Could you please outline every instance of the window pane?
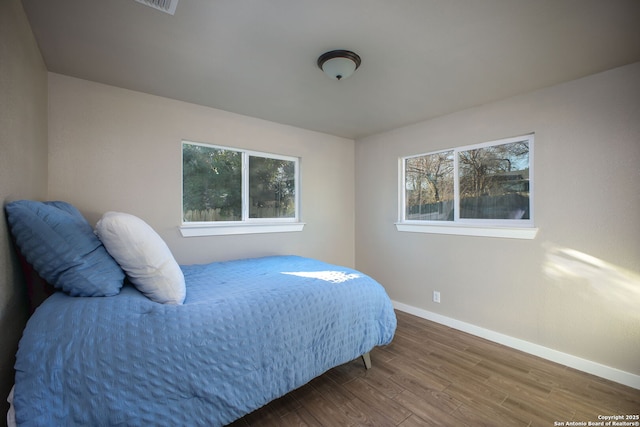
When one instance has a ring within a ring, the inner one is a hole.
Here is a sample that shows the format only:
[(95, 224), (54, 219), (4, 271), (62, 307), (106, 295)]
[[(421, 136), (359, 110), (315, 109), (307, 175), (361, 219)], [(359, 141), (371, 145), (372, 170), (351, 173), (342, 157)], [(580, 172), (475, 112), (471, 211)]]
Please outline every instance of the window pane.
[(405, 220), (411, 220), (453, 221), (454, 217), (454, 162), (453, 151), (432, 154), (405, 159)]
[(249, 218), (295, 218), (295, 161), (250, 156), (249, 161)]
[(529, 144), (526, 140), (505, 144), (492, 146), (459, 152), (459, 170), (460, 218), (487, 219), (530, 219), (529, 194)]
[(237, 151), (216, 148), (190, 144), (183, 144), (183, 222), (210, 221), (235, 221), (242, 220), (242, 153)]

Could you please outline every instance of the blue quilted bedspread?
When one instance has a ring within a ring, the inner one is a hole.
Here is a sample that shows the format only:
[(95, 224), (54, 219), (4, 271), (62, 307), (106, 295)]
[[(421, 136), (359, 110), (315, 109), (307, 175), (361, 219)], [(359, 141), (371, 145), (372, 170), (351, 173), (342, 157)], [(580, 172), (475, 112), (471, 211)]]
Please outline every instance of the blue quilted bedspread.
[(331, 368), (357, 358), (376, 346), (390, 343), (395, 332), (396, 320), (391, 303), (381, 285), (358, 271), (295, 256), (279, 256), (182, 267), (187, 285), (187, 295), (184, 305), (164, 305), (152, 302), (132, 287), (126, 285), (119, 295), (110, 297), (71, 297), (59, 292), (47, 299), (29, 320), (17, 354), (14, 405), (19, 426), (156, 426), (211, 426), (224, 425), (302, 385)]

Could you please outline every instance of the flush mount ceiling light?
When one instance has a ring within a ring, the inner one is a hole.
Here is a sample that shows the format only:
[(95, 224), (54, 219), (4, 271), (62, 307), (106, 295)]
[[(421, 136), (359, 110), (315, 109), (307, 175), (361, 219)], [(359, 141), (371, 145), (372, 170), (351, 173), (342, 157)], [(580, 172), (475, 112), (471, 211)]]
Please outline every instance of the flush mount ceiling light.
[(361, 58), (356, 53), (345, 50), (333, 50), (323, 54), (318, 58), (317, 65), (330, 77), (339, 80), (347, 78), (361, 65)]
[(137, 2), (169, 14), (174, 15), (177, 6), (178, 0), (134, 0)]

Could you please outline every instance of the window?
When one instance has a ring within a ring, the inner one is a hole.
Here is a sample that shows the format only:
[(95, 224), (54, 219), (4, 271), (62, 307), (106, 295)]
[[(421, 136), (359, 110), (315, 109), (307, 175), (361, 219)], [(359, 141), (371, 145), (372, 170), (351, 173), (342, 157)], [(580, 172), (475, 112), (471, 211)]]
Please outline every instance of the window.
[[(298, 158), (183, 141), (182, 150), (183, 187), (182, 194), (182, 224), (181, 231), (184, 236), (218, 234), (234, 234), (283, 231), (298, 231), (302, 229), (298, 214), (299, 162)], [(285, 224), (296, 224), (293, 229)]]
[(399, 230), (453, 234), (489, 235), (503, 237), (534, 238), (536, 231), (533, 227), (533, 135), (518, 137), (401, 158), (401, 164)]

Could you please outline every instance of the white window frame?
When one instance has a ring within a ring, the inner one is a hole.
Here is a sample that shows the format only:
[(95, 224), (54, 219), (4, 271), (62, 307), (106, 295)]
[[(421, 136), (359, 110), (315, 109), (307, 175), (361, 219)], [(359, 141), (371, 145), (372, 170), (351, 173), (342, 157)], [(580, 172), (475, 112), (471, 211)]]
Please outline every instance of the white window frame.
[[(305, 223), (301, 222), (300, 215), (300, 167), (301, 159), (298, 157), (281, 155), (212, 144), (182, 140), (181, 145), (181, 165), (183, 165), (184, 144), (197, 145), (217, 149), (239, 152), (242, 158), (242, 220), (236, 221), (193, 221), (187, 222), (183, 221), (184, 209), (184, 182), (182, 181), (181, 192), (181, 210), (180, 214), (181, 222), (179, 229), (182, 236), (187, 237), (264, 233), (295, 232), (303, 230)], [(290, 161), (294, 162), (295, 196), (295, 217), (283, 218), (249, 218), (249, 160), (250, 156)], [(182, 175), (181, 180), (184, 179), (184, 172), (181, 166)]]
[[(534, 239), (538, 231), (534, 224), (534, 133), (450, 149), (401, 157), (399, 159), (399, 179), (398, 222), (395, 223), (397, 231), (408, 232), (476, 236), (522, 239)], [(492, 146), (501, 145), (528, 140), (529, 150), (529, 219), (480, 219), (460, 218), (459, 175), (459, 153), (465, 151)], [(436, 154), (453, 150), (454, 164), (454, 221), (414, 220), (406, 220), (405, 160), (412, 158)]]

